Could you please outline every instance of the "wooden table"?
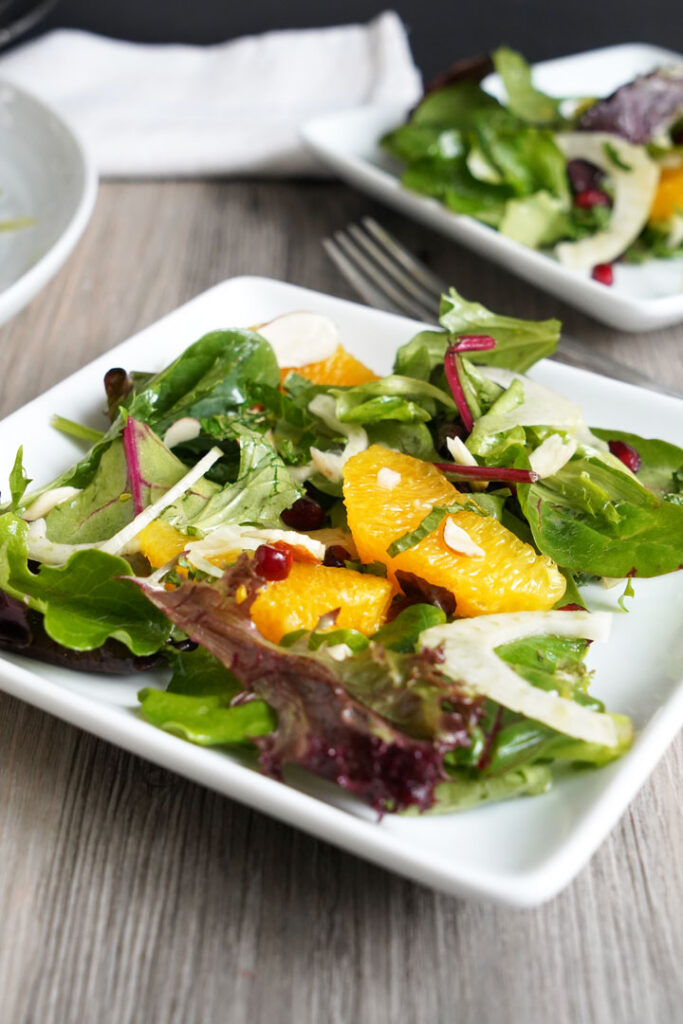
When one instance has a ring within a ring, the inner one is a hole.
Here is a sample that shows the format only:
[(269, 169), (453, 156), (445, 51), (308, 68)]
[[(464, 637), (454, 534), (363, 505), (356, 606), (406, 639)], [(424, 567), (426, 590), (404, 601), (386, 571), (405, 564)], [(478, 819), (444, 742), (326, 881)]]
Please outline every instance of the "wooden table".
[[(15, 700), (0, 694), (0, 1017), (7, 1024), (226, 1022), (232, 1024), (423, 1023), (569, 1024), (683, 1021), (683, 876), (680, 801), (683, 743), (669, 751), (613, 834), (571, 887), (546, 907), (524, 912), (450, 898), (417, 886), (145, 762)], [(80, 366), (216, 282), (238, 274), (263, 274), (348, 297), (350, 292), (320, 251), (321, 235), (371, 211), (466, 294), (505, 312), (532, 317), (561, 316), (568, 331), (683, 390), (683, 326), (641, 337), (621, 337), (451, 243), (370, 203), (344, 187), (325, 183), (195, 183), (104, 184), (87, 234), (61, 273), (27, 310), (2, 330), (0, 340), (0, 414), (5, 415)]]

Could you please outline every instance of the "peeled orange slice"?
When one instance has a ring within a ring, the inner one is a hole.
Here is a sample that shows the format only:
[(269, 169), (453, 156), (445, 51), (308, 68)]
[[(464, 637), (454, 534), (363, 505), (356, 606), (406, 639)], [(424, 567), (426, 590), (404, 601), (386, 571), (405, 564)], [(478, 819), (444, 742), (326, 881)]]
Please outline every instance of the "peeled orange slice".
[[(465, 509), (453, 515), (450, 520), (466, 534), (471, 544), (461, 541), (458, 548), (475, 551), (475, 555), (460, 553), (444, 540), (445, 522), (414, 546), (393, 557), (386, 552), (392, 543), (417, 527), (433, 507), (466, 502), (469, 496), (460, 494), (435, 467), (416, 458), (375, 445), (352, 457), (344, 466), (344, 492), (348, 521), (360, 558), (366, 562), (379, 561), (385, 563), (391, 580), (399, 570), (415, 574), (432, 584), (446, 588), (455, 596), (457, 615), (462, 617), (503, 612), (550, 609), (564, 593), (566, 582), (555, 564), (518, 538), (491, 516), (481, 516)], [(447, 528), (449, 538), (461, 536), (457, 531)]]
[(354, 386), (379, 379), (375, 373), (344, 349), (342, 345), (338, 345), (334, 352), (324, 360), (295, 367), (288, 367), (281, 370), (281, 381), (292, 370), (316, 384), (327, 385)]
[(683, 166), (673, 168), (666, 168), (662, 169), (659, 182), (649, 214), (649, 222), (668, 220), (677, 210), (683, 212)]
[(314, 629), (322, 615), (339, 608), (340, 612), (333, 628), (351, 628), (367, 635), (374, 634), (384, 622), (394, 589), (388, 580), (376, 576), (359, 573), (353, 570), (294, 562), (286, 579), (269, 583), (260, 591), (250, 609), (250, 614), (260, 633), (266, 638), (276, 643), (287, 633), (300, 629)]
[(158, 519), (148, 524), (138, 535), (138, 539), (141, 553), (145, 556), (153, 568), (159, 568), (181, 553), (189, 543), (190, 539), (170, 525)]

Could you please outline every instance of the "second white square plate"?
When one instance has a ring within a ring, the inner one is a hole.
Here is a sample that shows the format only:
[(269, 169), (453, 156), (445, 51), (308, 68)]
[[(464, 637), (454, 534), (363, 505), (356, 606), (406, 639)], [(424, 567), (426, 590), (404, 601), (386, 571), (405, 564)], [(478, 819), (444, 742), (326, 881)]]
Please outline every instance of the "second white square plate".
[[(406, 120), (407, 107), (381, 104), (316, 118), (304, 126), (303, 136), (318, 156), (344, 179), (378, 199), (488, 257), (514, 273), (613, 327), (628, 331), (650, 330), (683, 321), (683, 260), (653, 260), (641, 265), (615, 264), (615, 284), (609, 288), (592, 280), (588, 272), (569, 270), (548, 255), (526, 247), (469, 216), (455, 214), (438, 201), (406, 189), (400, 182), (401, 167), (380, 148), (380, 137)], [(637, 75), (683, 59), (674, 52), (643, 44), (631, 44), (611, 47), (539, 63), (533, 67), (534, 81), (540, 89), (556, 96), (607, 95)], [(482, 85), (500, 97), (501, 91), (495, 76), (489, 76)]]

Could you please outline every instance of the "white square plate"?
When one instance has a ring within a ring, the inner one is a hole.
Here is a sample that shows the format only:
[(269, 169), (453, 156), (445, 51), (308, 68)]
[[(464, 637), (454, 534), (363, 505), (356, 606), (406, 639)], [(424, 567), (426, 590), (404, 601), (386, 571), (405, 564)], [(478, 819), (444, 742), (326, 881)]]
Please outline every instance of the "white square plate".
[[(442, 203), (404, 188), (400, 181), (401, 166), (380, 149), (379, 140), (388, 131), (403, 122), (408, 111), (403, 105), (381, 104), (315, 118), (304, 126), (303, 137), (319, 157), (343, 178), (367, 193), (497, 262), (519, 276), (610, 325), (626, 331), (640, 331), (663, 327), (683, 320), (683, 260), (654, 260), (642, 265), (615, 264), (615, 281), (611, 288), (593, 281), (588, 272), (567, 269), (548, 255), (526, 247), (473, 218), (451, 212)], [(616, 87), (641, 74), (683, 58), (674, 52), (643, 44), (615, 46), (540, 63), (533, 67), (534, 81), (540, 89), (556, 96), (608, 96)], [(482, 85), (500, 98), (501, 90), (497, 76), (489, 76)]]
[[(593, 691), (612, 708), (631, 714), (639, 735), (629, 755), (602, 771), (576, 773), (557, 783), (550, 794), (436, 818), (377, 817), (372, 811), (337, 788), (299, 770), (289, 774), (290, 786), (266, 777), (229, 752), (199, 748), (145, 723), (137, 713), (136, 691), (151, 682), (149, 675), (115, 679), (75, 673), (16, 656), (0, 656), (0, 688), (148, 759), (408, 877), (451, 893), (491, 898), (523, 907), (547, 900), (571, 880), (607, 834), (660, 757), (683, 720), (683, 651), (680, 626), (683, 615), (683, 573), (658, 579), (637, 581), (631, 613), (616, 613), (612, 641), (607, 645), (593, 645), (589, 661), (597, 671)], [(23, 443), (27, 472), (40, 485), (74, 462), (81, 449), (49, 426), (53, 413), (102, 427), (102, 376), (113, 365), (156, 371), (208, 329), (264, 322), (283, 312), (307, 309), (327, 314), (337, 323), (345, 346), (380, 372), (389, 371), (396, 348), (422, 328), (419, 323), (266, 278), (244, 277), (223, 282), (104, 355), (0, 423), (0, 449), (4, 454), (4, 474), (8, 473), (18, 444)], [(583, 402), (590, 424), (626, 429), (674, 441), (680, 432), (683, 402), (569, 367), (546, 361), (532, 372), (537, 379)], [(618, 592), (596, 588), (590, 595), (591, 607), (615, 609)], [(6, 493), (6, 476), (0, 486)]]

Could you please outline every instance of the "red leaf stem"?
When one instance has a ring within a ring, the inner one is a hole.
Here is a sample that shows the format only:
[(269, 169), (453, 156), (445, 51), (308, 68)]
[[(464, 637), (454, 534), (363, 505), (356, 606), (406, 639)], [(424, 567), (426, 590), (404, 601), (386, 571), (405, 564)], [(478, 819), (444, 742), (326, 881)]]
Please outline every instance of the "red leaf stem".
[(142, 493), (142, 478), (136, 432), (136, 421), (132, 418), (128, 418), (122, 432), (123, 445), (128, 472), (128, 479), (130, 486), (136, 516), (145, 508)]
[(490, 350), (496, 347), (496, 342), (494, 338), (488, 335), (464, 335), (459, 337), (449, 348), (458, 353), (462, 353), (470, 351), (485, 351)]
[(464, 480), (476, 480), (495, 481), (532, 484), (538, 481), (539, 474), (531, 470), (509, 467), (496, 467), (461, 465), (453, 463), (434, 463), (435, 467), (442, 472), (457, 476)]
[(463, 424), (468, 434), (473, 430), (474, 421), (464, 391), (461, 380), (461, 361), (454, 346), (450, 346), (444, 357), (444, 368), (449, 387)]

